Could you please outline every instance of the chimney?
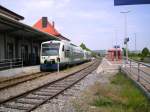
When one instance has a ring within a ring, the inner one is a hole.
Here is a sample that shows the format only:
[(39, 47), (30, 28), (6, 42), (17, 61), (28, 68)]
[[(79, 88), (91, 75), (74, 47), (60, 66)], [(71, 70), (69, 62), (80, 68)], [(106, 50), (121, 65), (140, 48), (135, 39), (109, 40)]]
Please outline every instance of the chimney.
[(52, 22), (52, 26), (54, 29), (55, 25), (55, 22), (53, 20)]
[(47, 27), (48, 22), (47, 17), (42, 17), (42, 26), (43, 28)]

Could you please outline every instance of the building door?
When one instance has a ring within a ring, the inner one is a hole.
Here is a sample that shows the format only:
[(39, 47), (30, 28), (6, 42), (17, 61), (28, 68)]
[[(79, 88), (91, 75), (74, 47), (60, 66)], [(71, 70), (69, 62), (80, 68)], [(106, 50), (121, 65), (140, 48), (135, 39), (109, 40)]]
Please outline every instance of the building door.
[(7, 46), (7, 53), (8, 59), (13, 59), (14, 50), (14, 46), (13, 43), (8, 43)]
[(29, 61), (28, 63), (29, 59), (28, 61), (28, 46), (26, 45), (22, 45), (21, 51), (23, 51), (21, 53), (23, 61), (25, 65), (28, 65)]
[(38, 49), (38, 47), (36, 46), (34, 47), (33, 48), (33, 57), (31, 58), (35, 58), (33, 60), (33, 64), (39, 64)]

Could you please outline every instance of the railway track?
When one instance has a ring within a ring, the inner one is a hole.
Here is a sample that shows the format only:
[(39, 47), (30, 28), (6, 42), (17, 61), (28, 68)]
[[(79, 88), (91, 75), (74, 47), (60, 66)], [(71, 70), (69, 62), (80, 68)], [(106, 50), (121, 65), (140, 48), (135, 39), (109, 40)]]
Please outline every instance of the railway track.
[(45, 76), (50, 74), (50, 72), (37, 72), (39, 73), (29, 74), (31, 75), (26, 75), (18, 77), (17, 77), (10, 79), (5, 80), (0, 82), (0, 91), (6, 89), (8, 89), (9, 88), (17, 85), (28, 81), (31, 81), (40, 77)]
[(60, 94), (64, 92), (66, 89), (70, 88), (81, 80), (94, 70), (96, 69), (100, 62), (100, 60), (96, 60), (96, 61), (87, 67), (80, 70), (76, 72), (66, 76), (60, 79), (54, 81), (32, 90), (22, 94), (9, 99), (4, 101), (0, 103), (0, 112), (28, 112), (32, 111), (48, 101), (56, 97)]

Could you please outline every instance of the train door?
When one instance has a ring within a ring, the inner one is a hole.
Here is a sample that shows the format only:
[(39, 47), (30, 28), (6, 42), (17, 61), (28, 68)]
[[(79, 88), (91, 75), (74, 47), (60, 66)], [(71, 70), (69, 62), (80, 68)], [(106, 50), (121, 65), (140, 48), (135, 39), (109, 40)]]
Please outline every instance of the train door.
[[(60, 58), (61, 56), (61, 60), (65, 61), (65, 47), (66, 46), (62, 45), (62, 52)], [(60, 55), (60, 54), (59, 53), (59, 55)]]
[(65, 46), (65, 52), (64, 50), (65, 54), (65, 57), (68, 62), (70, 61), (70, 47), (69, 46)]
[(7, 46), (7, 53), (8, 59), (13, 59), (14, 50), (14, 46), (13, 43), (8, 43)]

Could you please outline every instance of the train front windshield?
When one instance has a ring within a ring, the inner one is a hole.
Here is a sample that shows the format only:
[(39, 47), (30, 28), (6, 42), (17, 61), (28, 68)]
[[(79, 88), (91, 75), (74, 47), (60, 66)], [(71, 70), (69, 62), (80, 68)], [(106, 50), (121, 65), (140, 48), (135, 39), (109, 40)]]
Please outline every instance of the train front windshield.
[(46, 44), (42, 44), (42, 56), (58, 56), (59, 54), (59, 50), (60, 44), (58, 43), (44, 43)]

